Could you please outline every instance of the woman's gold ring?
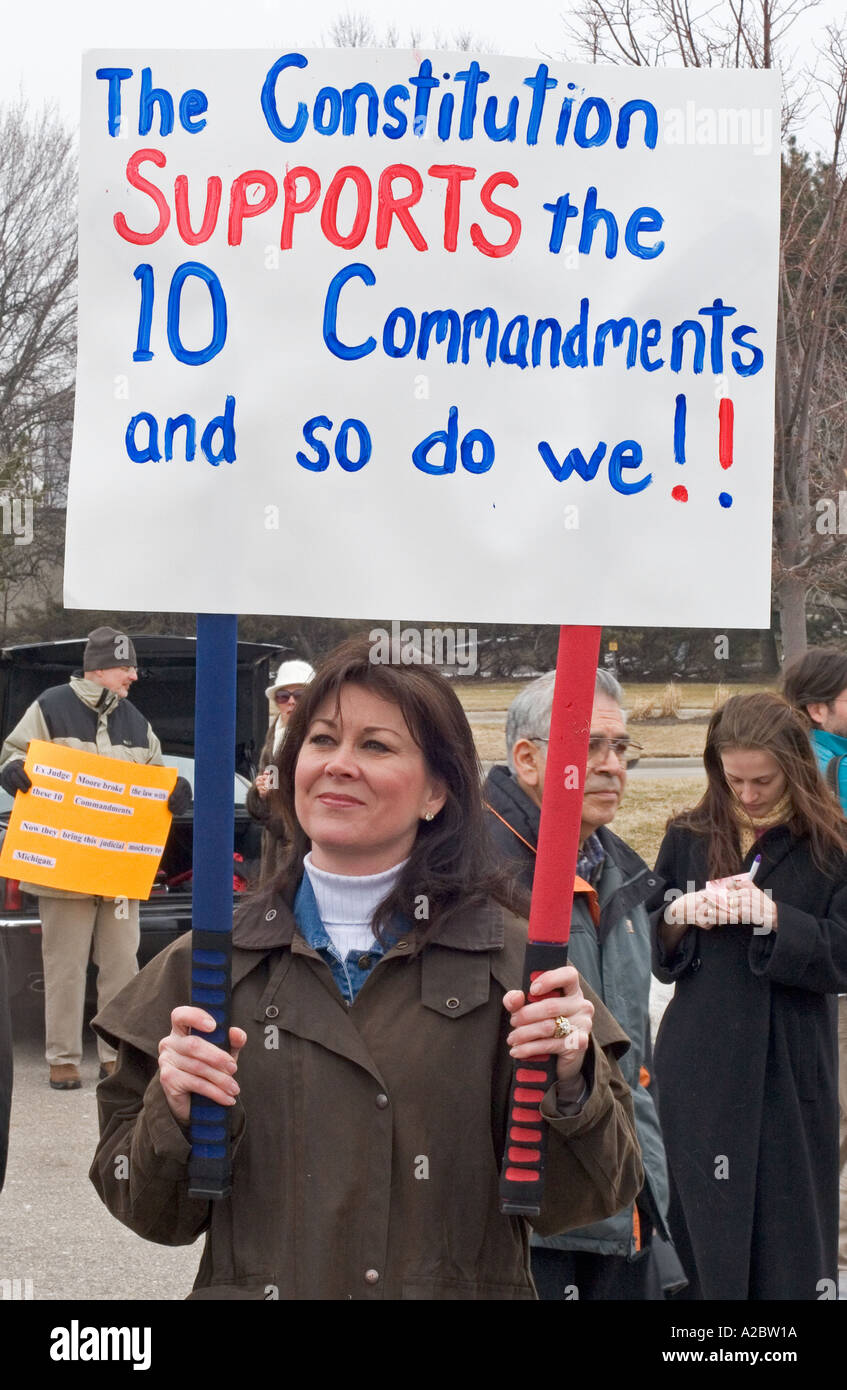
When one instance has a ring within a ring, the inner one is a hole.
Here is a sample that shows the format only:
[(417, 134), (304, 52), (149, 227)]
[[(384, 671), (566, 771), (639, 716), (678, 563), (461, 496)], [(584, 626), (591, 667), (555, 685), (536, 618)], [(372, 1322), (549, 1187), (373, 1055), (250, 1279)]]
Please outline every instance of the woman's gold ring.
[(565, 1016), (559, 1016), (555, 1017), (555, 1027), (553, 1037), (559, 1039), (567, 1037), (574, 1031), (569, 1019)]

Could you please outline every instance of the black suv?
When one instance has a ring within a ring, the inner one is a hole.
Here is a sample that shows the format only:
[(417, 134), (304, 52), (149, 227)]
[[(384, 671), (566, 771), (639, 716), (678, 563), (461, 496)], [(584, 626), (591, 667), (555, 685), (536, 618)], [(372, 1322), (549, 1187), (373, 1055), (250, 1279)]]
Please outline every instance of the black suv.
[[(194, 715), (196, 647), (195, 638), (141, 635), (132, 638), (137, 653), (139, 678), (128, 697), (150, 722), (161, 742), (164, 761), (194, 784)], [(233, 758), (235, 821), (233, 856), (234, 899), (258, 874), (261, 832), (246, 812), (245, 799), (268, 728), (269, 712), (265, 690), (278, 663), (290, 652), (263, 644), (240, 642), (238, 646), (236, 741)], [(140, 904), (140, 965), (192, 925), (192, 848), (193, 814), (174, 818), (150, 898)], [(81, 668), (86, 638), (6, 648), (0, 652), (0, 740), (4, 741), (33, 700), (50, 686), (60, 685)], [(0, 878), (0, 934), (5, 940), (12, 996), (27, 988), (39, 994), (43, 988), (37, 898), (21, 892), (17, 880)], [(13, 799), (0, 789), (0, 838), (5, 831)]]

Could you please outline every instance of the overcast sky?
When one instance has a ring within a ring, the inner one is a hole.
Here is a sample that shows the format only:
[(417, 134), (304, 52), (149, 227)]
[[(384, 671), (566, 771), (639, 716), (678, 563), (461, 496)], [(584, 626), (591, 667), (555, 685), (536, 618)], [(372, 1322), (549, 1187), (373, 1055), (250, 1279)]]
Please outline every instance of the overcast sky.
[[(522, 0), (521, 4), (507, 4), (502, 0), (429, 0), (417, 5), (404, 5), (396, 0), (366, 0), (348, 5), (342, 0), (309, 0), (304, 6), (281, 0), (144, 0), (141, 6), (117, 5), (111, 0), (0, 0), (2, 47), (0, 51), (0, 100), (12, 98), (20, 91), (37, 105), (47, 98), (54, 99), (63, 115), (75, 124), (78, 118), (80, 57), (84, 48), (135, 47), (230, 48), (237, 47), (281, 49), (294, 45), (319, 46), (333, 18), (346, 11), (368, 14), (380, 31), (390, 19), (398, 23), (403, 43), (407, 27), (414, 22), (422, 30), (424, 42), (437, 30), (446, 38), (468, 28), (503, 55), (534, 57), (561, 52), (563, 20), (574, 0)], [(824, 0), (805, 15), (792, 32), (792, 47), (810, 59), (828, 21), (844, 13), (844, 0)], [(824, 126), (810, 116), (810, 141), (823, 138)]]

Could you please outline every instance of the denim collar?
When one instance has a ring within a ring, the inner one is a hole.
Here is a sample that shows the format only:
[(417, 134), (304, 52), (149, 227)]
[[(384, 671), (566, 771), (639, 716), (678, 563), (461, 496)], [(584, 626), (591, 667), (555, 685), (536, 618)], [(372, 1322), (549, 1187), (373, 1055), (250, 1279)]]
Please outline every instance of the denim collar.
[[(317, 951), (328, 951), (340, 961), (341, 956), (326, 929), (320, 916), (312, 884), (307, 873), (304, 873), (295, 897), (293, 908), (294, 915), (299, 931), (308, 944)], [(385, 946), (375, 938), (368, 948), (367, 955), (381, 957), (385, 952)], [(356, 951), (357, 956), (363, 954)]]

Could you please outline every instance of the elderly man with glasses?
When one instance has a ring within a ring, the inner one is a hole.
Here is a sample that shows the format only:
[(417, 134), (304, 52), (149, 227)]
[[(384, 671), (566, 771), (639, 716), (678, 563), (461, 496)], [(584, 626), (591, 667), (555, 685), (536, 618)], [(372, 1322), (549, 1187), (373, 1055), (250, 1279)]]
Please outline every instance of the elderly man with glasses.
[[(651, 968), (650, 928), (644, 903), (657, 883), (644, 861), (608, 828), (618, 809), (626, 782), (627, 768), (641, 750), (627, 735), (621, 686), (607, 670), (597, 672), (582, 809), (569, 958), (630, 1035), (631, 1048), (619, 1062), (633, 1093), (637, 1129), (647, 1179), (636, 1202), (619, 1214), (587, 1228), (544, 1239), (533, 1237), (532, 1268), (540, 1299), (662, 1299), (665, 1290), (683, 1287), (685, 1280), (669, 1240), (666, 1222), (668, 1191), (666, 1163), (654, 1099), (649, 1090), (651, 1058), (649, 1012)], [(546, 766), (555, 673), (550, 672), (524, 688), (512, 703), (506, 721), (507, 766), (494, 766), (484, 786), (491, 839), (499, 857), (531, 892)]]

